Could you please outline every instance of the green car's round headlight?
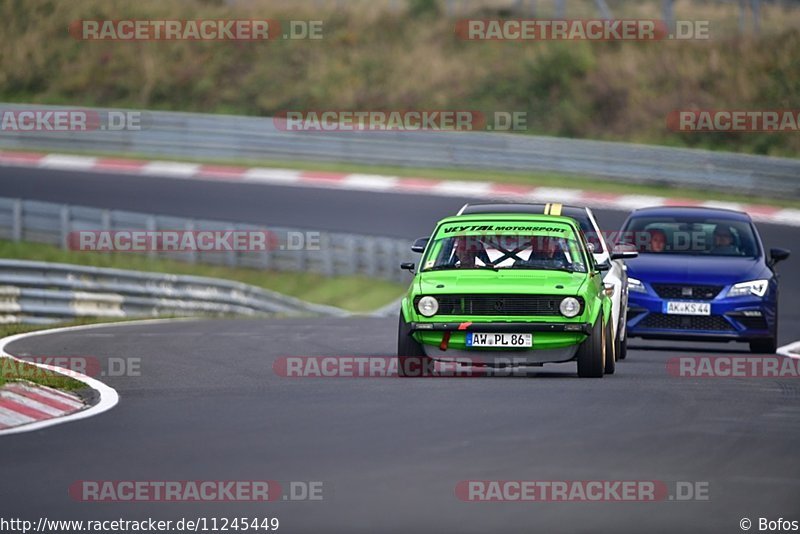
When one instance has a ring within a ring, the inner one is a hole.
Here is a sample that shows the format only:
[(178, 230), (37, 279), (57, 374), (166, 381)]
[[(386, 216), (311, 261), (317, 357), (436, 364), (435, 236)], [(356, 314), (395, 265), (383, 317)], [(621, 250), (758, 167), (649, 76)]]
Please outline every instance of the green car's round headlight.
[(420, 313), (421, 314), (426, 317), (431, 317), (437, 313), (439, 307), (438, 302), (434, 297), (430, 296), (425, 296), (420, 299), (417, 305), (417, 307)]
[(566, 317), (570, 318), (574, 317), (578, 315), (580, 311), (580, 302), (576, 298), (570, 297), (565, 297), (561, 302), (559, 307), (561, 314)]

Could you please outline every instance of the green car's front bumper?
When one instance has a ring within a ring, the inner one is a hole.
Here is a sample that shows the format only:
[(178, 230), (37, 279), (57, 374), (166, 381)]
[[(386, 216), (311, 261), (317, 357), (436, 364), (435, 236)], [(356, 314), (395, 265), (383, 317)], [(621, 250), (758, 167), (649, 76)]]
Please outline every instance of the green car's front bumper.
[[(426, 355), (437, 360), (452, 362), (468, 362), (489, 365), (540, 365), (544, 363), (566, 362), (574, 359), (578, 346), (591, 334), (592, 324), (578, 322), (512, 322), (508, 321), (478, 322), (414, 322), (410, 323), (411, 334), (422, 345)], [(493, 333), (529, 333), (533, 335), (533, 346), (529, 348), (501, 348), (467, 347), (466, 338), (468, 332)]]
[(476, 332), (507, 333), (563, 332), (572, 333), (581, 333), (585, 335), (590, 335), (593, 326), (588, 323), (562, 322), (564, 323), (542, 322), (507, 322), (503, 321), (493, 322), (414, 322), (410, 323), (411, 332), (428, 332), (432, 331), (439, 332), (449, 331)]

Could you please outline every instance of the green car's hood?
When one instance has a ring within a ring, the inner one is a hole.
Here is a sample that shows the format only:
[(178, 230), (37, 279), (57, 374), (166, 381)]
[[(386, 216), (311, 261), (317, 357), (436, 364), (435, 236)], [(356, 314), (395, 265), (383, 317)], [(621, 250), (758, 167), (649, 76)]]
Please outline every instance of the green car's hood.
[(464, 293), (487, 294), (517, 293), (578, 295), (587, 279), (587, 273), (570, 273), (559, 271), (508, 269), (501, 269), (497, 272), (486, 269), (459, 270), (437, 271), (419, 274), (417, 291), (421, 294), (460, 294)]

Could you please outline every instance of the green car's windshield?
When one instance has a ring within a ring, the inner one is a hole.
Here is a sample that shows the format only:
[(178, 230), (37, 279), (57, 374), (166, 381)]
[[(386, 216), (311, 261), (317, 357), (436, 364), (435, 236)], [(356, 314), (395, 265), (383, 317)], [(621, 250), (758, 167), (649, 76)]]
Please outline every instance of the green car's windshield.
[(422, 271), (461, 269), (511, 269), (554, 270), (585, 273), (587, 269), (581, 245), (575, 238), (564, 232), (560, 235), (551, 233), (506, 233), (466, 232), (454, 235), (439, 233), (431, 244)]

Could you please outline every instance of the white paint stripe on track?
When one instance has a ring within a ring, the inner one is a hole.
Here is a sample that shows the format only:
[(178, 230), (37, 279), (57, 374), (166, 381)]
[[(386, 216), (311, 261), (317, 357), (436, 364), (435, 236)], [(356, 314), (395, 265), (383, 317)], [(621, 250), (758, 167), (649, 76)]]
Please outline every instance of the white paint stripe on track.
[(780, 355), (791, 358), (796, 359), (800, 359), (800, 341), (796, 341), (794, 342), (778, 348), (776, 352)]
[(490, 182), (468, 181), (442, 181), (434, 186), (431, 191), (433, 193), (449, 196), (486, 197), (490, 194), (493, 184)]
[(97, 158), (91, 157), (78, 156), (54, 154), (50, 154), (45, 156), (38, 161), (38, 167), (72, 170), (74, 169), (87, 170), (94, 168), (97, 162)]
[(634, 209), (652, 206), (660, 206), (664, 204), (667, 199), (663, 197), (644, 195), (624, 195), (611, 202), (615, 205), (627, 209)]
[(251, 168), (244, 172), (243, 179), (247, 181), (263, 182), (268, 183), (292, 183), (300, 180), (301, 171), (281, 169), (257, 168)]
[(711, 208), (715, 208), (728, 209), (732, 210), (741, 211), (744, 209), (744, 205), (740, 203), (735, 202), (717, 201), (714, 200), (710, 201), (706, 201), (701, 204), (701, 206)]
[(195, 164), (164, 161), (154, 161), (148, 163), (141, 167), (141, 174), (161, 176), (178, 177), (191, 177), (195, 176), (200, 168), (200, 164)]
[(392, 176), (388, 176), (365, 174), (349, 174), (343, 181), (344, 187), (351, 187), (355, 189), (359, 189), (375, 191), (384, 191), (396, 187), (399, 178)]
[[(30, 362), (26, 362), (41, 368), (66, 375), (82, 382), (99, 393), (100, 399), (96, 404), (85, 409), (60, 417), (28, 423), (6, 429), (0, 430), (0, 436), (37, 430), (60, 424), (84, 419), (98, 415), (113, 408), (119, 401), (119, 395), (114, 389), (100, 381), (74, 371), (51, 365)], [(100, 328), (133, 326), (194, 319), (190, 318), (176, 319), (153, 319), (120, 323), (106, 323), (57, 328), (18, 334), (0, 339), (0, 356), (4, 356), (21, 361), (6, 351), (6, 347), (13, 342), (31, 337)]]
[(781, 224), (782, 223), (791, 225), (796, 226), (800, 226), (800, 210), (796, 209), (788, 209), (788, 208), (779, 211), (773, 215), (770, 222)]
[(538, 187), (533, 189), (529, 195), (533, 199), (537, 201), (550, 202), (556, 202), (566, 204), (579, 200), (583, 195), (583, 191), (574, 189), (545, 187)]

